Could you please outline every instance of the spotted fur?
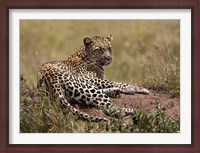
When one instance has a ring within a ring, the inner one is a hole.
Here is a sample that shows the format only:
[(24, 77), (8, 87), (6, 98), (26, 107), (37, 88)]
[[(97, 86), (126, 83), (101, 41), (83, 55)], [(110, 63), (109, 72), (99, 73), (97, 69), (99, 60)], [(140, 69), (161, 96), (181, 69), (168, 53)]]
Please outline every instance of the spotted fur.
[(137, 93), (142, 94), (148, 94), (149, 92), (147, 89), (122, 83), (115, 82), (111, 81), (105, 79), (104, 74), (104, 67), (112, 63), (112, 57), (111, 36), (103, 37), (97, 36), (92, 37), (87, 37), (83, 39), (84, 45), (76, 52), (70, 56), (67, 60), (61, 61), (55, 61), (46, 63), (41, 66), (38, 72), (38, 87), (41, 87), (48, 92), (51, 99), (59, 98), (62, 104), (68, 108), (73, 114), (83, 119), (91, 121), (108, 121), (108, 119), (96, 116), (91, 116), (83, 112), (81, 112), (71, 105), (70, 102), (77, 102), (88, 106), (92, 106), (104, 110), (108, 114), (112, 116), (121, 113), (127, 115), (133, 112), (133, 109), (123, 108), (118, 108), (117, 106), (113, 105), (109, 97), (113, 96), (117, 96), (121, 93), (128, 94), (133, 94)]

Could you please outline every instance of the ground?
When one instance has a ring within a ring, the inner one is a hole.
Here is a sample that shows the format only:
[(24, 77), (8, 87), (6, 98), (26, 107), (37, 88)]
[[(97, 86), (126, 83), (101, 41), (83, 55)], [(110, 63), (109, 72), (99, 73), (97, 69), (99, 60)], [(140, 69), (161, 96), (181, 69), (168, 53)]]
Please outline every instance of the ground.
[(21, 76), (20, 89), (20, 131), (23, 133), (50, 133), (48, 132), (57, 133), (72, 133), (113, 133), (120, 132), (133, 133), (138, 132), (171, 133), (180, 132), (180, 101), (178, 97), (173, 97), (167, 92), (162, 91), (150, 90), (150, 94), (148, 95), (137, 94), (133, 95), (127, 95), (121, 94), (121, 97), (117, 99), (111, 99), (113, 103), (119, 107), (131, 108), (135, 110), (133, 118), (130, 116), (124, 120), (120, 120), (116, 121), (107, 116), (100, 110), (86, 106), (82, 106), (77, 104), (72, 103), (76, 108), (91, 115), (96, 116), (106, 117), (111, 119), (111, 123), (108, 127), (107, 124), (85, 122), (72, 115), (67, 109), (60, 107), (60, 102), (56, 100), (53, 102), (35, 87), (33, 86), (31, 87), (26, 84), (26, 80)]
[[(157, 103), (159, 103), (163, 109), (166, 115), (170, 117), (174, 117), (179, 118), (180, 116), (180, 99), (178, 98), (174, 98), (167, 94), (168, 93), (163, 93), (151, 90), (149, 95), (136, 94), (134, 95), (127, 95), (121, 94), (121, 97), (118, 99), (111, 98), (113, 103), (116, 105), (120, 107), (133, 108), (140, 109), (150, 114), (154, 112), (156, 108)], [(79, 107), (79, 109), (92, 115), (105, 116), (104, 113), (94, 108), (91, 108)]]

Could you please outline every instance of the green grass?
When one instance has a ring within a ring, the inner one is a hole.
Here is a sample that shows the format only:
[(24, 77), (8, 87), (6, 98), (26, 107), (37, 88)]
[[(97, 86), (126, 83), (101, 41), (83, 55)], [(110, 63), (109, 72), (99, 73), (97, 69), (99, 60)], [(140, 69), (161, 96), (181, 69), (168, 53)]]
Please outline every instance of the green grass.
[(106, 69), (106, 78), (114, 81), (131, 83), (138, 86), (138, 84), (158, 92), (164, 92), (173, 97), (180, 97), (180, 21), (176, 20), (97, 20), (99, 21), (86, 20), (20, 20), (20, 72), (25, 77), (21, 77), (20, 88), (20, 131), (24, 133), (36, 132), (40, 133), (59, 132), (99, 133), (116, 132), (179, 132), (180, 128), (180, 123), (179, 119), (166, 117), (158, 102), (157, 108), (153, 114), (148, 114), (141, 110), (135, 110), (135, 116), (133, 116), (134, 124), (126, 125), (120, 120), (111, 120), (110, 126), (104, 123), (92, 123), (85, 121), (79, 120), (66, 109), (61, 108), (59, 101), (51, 102), (43, 93), (36, 89), (37, 75), (38, 68), (44, 63), (48, 61), (59, 60), (64, 60), (71, 54), (79, 49), (82, 44), (83, 37), (98, 35), (106, 36), (112, 34), (114, 38), (112, 44), (114, 61), (111, 66)]

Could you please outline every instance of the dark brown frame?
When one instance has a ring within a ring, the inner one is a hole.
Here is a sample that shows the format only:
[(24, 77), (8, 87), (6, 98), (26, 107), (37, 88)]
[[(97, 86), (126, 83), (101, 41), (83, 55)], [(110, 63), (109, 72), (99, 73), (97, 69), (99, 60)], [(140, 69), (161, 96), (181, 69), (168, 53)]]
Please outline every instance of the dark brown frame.
[[(89, 152), (115, 152), (148, 153), (166, 153), (170, 152), (177, 153), (200, 153), (200, 131), (199, 133), (200, 125), (200, 118), (199, 91), (199, 59), (200, 43), (199, 39), (200, 33), (200, 15), (199, 11), (200, 5), (200, 0), (126, 0), (122, 1), (116, 0), (99, 0), (95, 1), (91, 0), (53, 0), (49, 1), (45, 0), (4, 0), (0, 3), (1, 19), (0, 17), (1, 27), (1, 40), (0, 73), (1, 71), (0, 80), (0, 103), (1, 110), (0, 131), (1, 133), (0, 138), (0, 150), (2, 153), (27, 152), (36, 152), (40, 153), (45, 152), (82, 152), (80, 153)], [(13, 145), (9, 144), (9, 75), (9, 9), (29, 9), (27, 8), (36, 9), (40, 8), (45, 9), (51, 8), (62, 9), (80, 8), (91, 9), (101, 9), (105, 8), (116, 9), (147, 9), (174, 9), (183, 9), (187, 8), (192, 10), (192, 60), (191, 58), (192, 64), (192, 115), (192, 132), (191, 130), (192, 138), (192, 143), (188, 145), (160, 145), (156, 144), (152, 145), (116, 145), (103, 144), (101, 145), (79, 145), (77, 144), (69, 145)]]

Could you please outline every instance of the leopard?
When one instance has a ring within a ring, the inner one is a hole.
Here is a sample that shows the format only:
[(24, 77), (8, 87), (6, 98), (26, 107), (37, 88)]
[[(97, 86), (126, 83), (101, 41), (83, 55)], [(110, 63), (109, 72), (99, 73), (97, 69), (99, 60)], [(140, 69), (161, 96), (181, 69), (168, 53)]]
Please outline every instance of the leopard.
[[(42, 88), (47, 94), (51, 100), (57, 99), (58, 98), (62, 106), (66, 108), (74, 115), (81, 119), (86, 120), (92, 122), (97, 122), (104, 121), (109, 122), (112, 117), (119, 118), (119, 114), (123, 116), (127, 116), (134, 113), (134, 110), (131, 108), (121, 108), (112, 103), (111, 97), (119, 97), (120, 94), (130, 94), (128, 95), (141, 94), (148, 95), (150, 91), (145, 88), (131, 85), (126, 83), (111, 81), (105, 78), (105, 73), (104, 69), (113, 62), (111, 42), (113, 39), (112, 35), (104, 37), (100, 36), (85, 37), (83, 40), (83, 44), (80, 49), (69, 56), (66, 60), (62, 60), (52, 61), (42, 64), (38, 71), (38, 88)], [(108, 117), (93, 116), (81, 111), (72, 104), (75, 103), (96, 108), (102, 110)]]

